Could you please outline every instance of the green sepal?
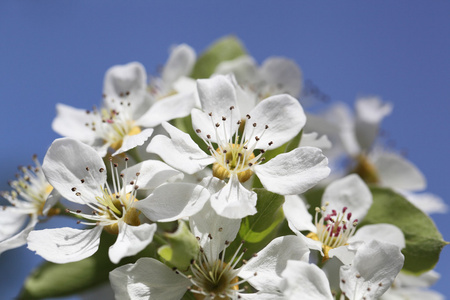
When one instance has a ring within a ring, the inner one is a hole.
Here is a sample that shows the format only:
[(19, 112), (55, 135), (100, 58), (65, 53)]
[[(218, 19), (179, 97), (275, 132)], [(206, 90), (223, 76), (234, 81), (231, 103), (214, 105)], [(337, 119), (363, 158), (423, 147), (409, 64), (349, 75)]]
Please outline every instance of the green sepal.
[(227, 250), (227, 254), (232, 256), (235, 251), (242, 241), (245, 241), (244, 246), (248, 250), (244, 255), (244, 259), (248, 259), (255, 253), (259, 251), (263, 248), (277, 235), (278, 229), (284, 219), (284, 215), (282, 209), (282, 205), (284, 202), (284, 196), (273, 193), (261, 188), (258, 189), (254, 189), (258, 196), (257, 205), (256, 204), (257, 213), (254, 215), (246, 217), (242, 220), (238, 235), (233, 243), (229, 247)]
[(181, 270), (185, 270), (190, 266), (191, 260), (197, 258), (199, 251), (199, 244), (196, 238), (190, 231), (185, 222), (179, 220), (179, 225), (177, 230), (173, 233), (165, 233), (164, 236), (168, 242), (168, 245), (163, 246), (158, 249), (158, 253), (170, 267), (175, 267)]
[(419, 274), (433, 269), (438, 261), (441, 250), (448, 243), (443, 240), (442, 236), (431, 219), (423, 212), (408, 201), (402, 196), (390, 189), (378, 187), (372, 187), (371, 190), (373, 197), (373, 203), (368, 213), (359, 226), (370, 224), (387, 223), (392, 224), (401, 229), (405, 237), (406, 247), (402, 251), (405, 257), (405, 263), (403, 269), (410, 273)]
[(104, 231), (101, 236), (101, 241), (98, 251), (92, 256), (77, 262), (62, 264), (57, 264), (49, 262), (45, 262), (32, 272), (26, 280), (18, 298), (26, 300), (47, 298), (62, 297), (77, 294), (106, 282), (109, 280), (109, 272), (122, 265), (129, 263), (134, 263), (139, 257), (151, 256), (155, 257), (156, 251), (151, 245), (133, 257), (128, 257), (121, 260), (119, 264), (115, 264), (110, 261), (108, 254), (109, 247), (115, 242), (117, 235), (112, 235)]
[(214, 72), (216, 68), (221, 62), (225, 61), (232, 60), (238, 57), (246, 54), (246, 50), (240, 40), (234, 36), (225, 36), (214, 43), (198, 58), (191, 74), (191, 77), (195, 79), (204, 78), (209, 78)]

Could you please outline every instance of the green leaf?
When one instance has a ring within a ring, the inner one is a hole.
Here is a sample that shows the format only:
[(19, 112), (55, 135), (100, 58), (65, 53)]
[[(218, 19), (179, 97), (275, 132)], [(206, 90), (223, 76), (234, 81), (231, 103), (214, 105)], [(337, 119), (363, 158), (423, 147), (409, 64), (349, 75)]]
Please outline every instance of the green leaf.
[(181, 270), (186, 270), (190, 265), (191, 260), (198, 256), (199, 250), (199, 244), (195, 236), (191, 233), (189, 229), (184, 222), (180, 221), (178, 228), (174, 233), (164, 233), (165, 236), (168, 241), (169, 245), (164, 245), (158, 249), (158, 254), (166, 261), (169, 266), (177, 268)]
[(113, 244), (117, 237), (107, 233), (103, 232), (99, 249), (93, 256), (80, 261), (64, 264), (57, 264), (49, 262), (44, 263), (34, 270), (26, 280), (18, 299), (26, 299), (26, 300), (47, 298), (60, 297), (76, 294), (105, 282), (109, 280), (109, 272), (121, 265), (128, 263), (135, 262), (138, 257), (153, 255), (154, 249), (149, 249), (143, 250), (136, 256), (123, 259), (119, 264), (113, 264), (109, 259), (108, 252), (109, 246)]
[(246, 217), (242, 220), (239, 232), (239, 236), (227, 250), (228, 255), (232, 255), (243, 239), (245, 242), (244, 246), (249, 250), (245, 253), (244, 258), (248, 258), (263, 248), (276, 236), (279, 226), (284, 219), (284, 215), (282, 211), (281, 207), (284, 202), (284, 196), (272, 193), (264, 189), (254, 189), (258, 196), (257, 204), (256, 206), (257, 212), (255, 215)]
[(417, 208), (403, 197), (390, 189), (377, 187), (371, 187), (374, 201), (368, 213), (359, 226), (370, 224), (387, 223), (392, 224), (400, 228), (404, 234), (406, 242), (406, 248), (402, 251), (405, 256), (405, 263), (403, 269), (409, 272), (418, 274), (433, 269), (438, 261), (441, 250), (448, 243), (443, 240), (442, 236), (431, 219), (427, 215)]
[(218, 64), (224, 61), (232, 60), (247, 53), (241, 41), (233, 36), (225, 36), (217, 41), (206, 50), (197, 60), (192, 72), (191, 77), (195, 79), (204, 78), (209, 78), (214, 72)]

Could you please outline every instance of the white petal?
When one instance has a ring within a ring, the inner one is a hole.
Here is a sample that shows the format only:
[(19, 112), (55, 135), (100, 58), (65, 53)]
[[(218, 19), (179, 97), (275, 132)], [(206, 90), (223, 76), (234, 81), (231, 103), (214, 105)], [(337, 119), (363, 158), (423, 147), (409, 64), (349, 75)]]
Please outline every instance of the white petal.
[(315, 185), (321, 180), (325, 178), (329, 175), (330, 171), (327, 158), (323, 155), (320, 149), (312, 147), (301, 147), (293, 150), (288, 153), (278, 155), (264, 164), (255, 166), (254, 171), (266, 189), (272, 192), (284, 195), (301, 194)]
[(332, 144), (326, 135), (322, 135), (319, 139), (318, 137), (318, 133), (317, 132), (313, 132), (311, 133), (303, 133), (301, 139), (299, 146), (300, 147), (302, 147), (307, 146), (320, 148), (322, 150), (326, 149), (330, 149), (332, 146)]
[(350, 245), (357, 244), (365, 242), (367, 243), (373, 240), (377, 240), (382, 242), (389, 243), (395, 245), (401, 249), (405, 248), (405, 239), (402, 231), (398, 227), (391, 224), (374, 224), (368, 225), (362, 227), (357, 230), (356, 234), (352, 237), (348, 241)]
[[(100, 192), (99, 187), (104, 185), (106, 181), (106, 172), (98, 172), (101, 168), (106, 169), (102, 159), (94, 149), (78, 141), (67, 138), (62, 138), (54, 141), (50, 147), (44, 159), (42, 167), (49, 183), (66, 199), (77, 203), (84, 204), (84, 201), (96, 201), (95, 198)], [(76, 192), (81, 193), (81, 197), (76, 196)], [(83, 184), (80, 179), (85, 179)], [(89, 171), (85, 170), (89, 167)]]
[[(301, 260), (305, 262), (309, 260), (309, 249), (301, 238), (293, 235), (289, 236), (278, 237), (272, 240), (265, 248), (258, 252), (256, 257), (251, 258), (248, 263), (244, 265), (239, 273), (239, 277), (244, 278), (249, 278), (248, 281), (252, 286), (261, 291), (276, 291), (279, 289), (282, 279), (281, 275), (287, 264), (287, 260)], [(253, 276), (256, 271), (257, 275)]]
[(448, 207), (442, 198), (434, 194), (430, 193), (424, 193), (416, 194), (403, 191), (395, 190), (401, 194), (409, 201), (421, 210), (427, 214), (440, 213), (444, 214), (448, 212)]
[(128, 92), (133, 93), (137, 91), (145, 90), (146, 86), (147, 77), (145, 69), (143, 65), (137, 62), (132, 62), (125, 65), (117, 65), (110, 68), (106, 71), (104, 79), (104, 86), (103, 91), (107, 96), (112, 97), (117, 97)]
[(278, 292), (267, 292), (269, 293), (263, 292), (258, 292), (256, 293), (240, 293), (238, 299), (247, 300), (285, 300), (285, 297), (281, 294)]
[(264, 61), (260, 69), (260, 74), (263, 80), (269, 84), (276, 86), (279, 89), (283, 91), (283, 93), (287, 93), (295, 97), (299, 95), (301, 91), (303, 82), (302, 81), (302, 74), (297, 64), (292, 60), (281, 57), (270, 57)]
[(299, 299), (306, 300), (332, 300), (334, 299), (332, 295), (327, 277), (323, 271), (319, 268), (316, 265), (301, 261), (289, 260), (285, 269), (282, 273), (284, 287), (283, 292), (286, 300), (295, 300)]
[(356, 248), (352, 248), (348, 246), (342, 246), (332, 249), (328, 252), (329, 257), (331, 258), (335, 257), (345, 265), (350, 265), (352, 262), (355, 256), (356, 250)]
[(364, 296), (368, 299), (377, 299), (389, 288), (402, 267), (404, 262), (404, 258), (397, 246), (388, 243), (384, 243), (374, 240), (360, 247), (356, 253), (352, 266), (346, 265), (341, 267), (340, 272), (341, 282), (340, 287), (349, 299), (363, 299)]
[[(279, 147), (297, 135), (306, 123), (306, 117), (298, 100), (286, 94), (269, 97), (260, 103), (248, 114), (251, 118), (246, 120), (245, 129), (245, 140), (250, 140), (249, 148), (256, 144), (256, 149), (271, 149)], [(270, 141), (274, 143), (269, 147)], [(260, 141), (255, 141), (257, 136)]]
[(192, 48), (186, 44), (180, 44), (172, 49), (171, 53), (163, 69), (162, 74), (162, 78), (164, 82), (170, 85), (182, 76), (186, 76), (190, 75), (196, 59), (196, 54), (193, 48)]
[(232, 114), (233, 110), (229, 110), (231, 106), (236, 106), (236, 94), (232, 82), (225, 76), (220, 75), (207, 79), (201, 79), (197, 80), (197, 86), (203, 111), (206, 113), (212, 112), (213, 123), (223, 123), (221, 119), (224, 115), (228, 120)]
[(52, 129), (56, 132), (62, 136), (73, 138), (89, 144), (93, 142), (95, 138), (95, 132), (91, 128), (85, 125), (90, 124), (96, 119), (100, 122), (100, 118), (96, 118), (93, 114), (87, 114), (85, 109), (78, 109), (64, 104), (58, 103), (56, 106), (57, 115), (52, 123)]
[(28, 248), (33, 251), (34, 251), (45, 259), (55, 263), (65, 263), (78, 261), (83, 259), (89, 257), (97, 251), (100, 241), (100, 235), (102, 231), (102, 226), (95, 226), (94, 228), (82, 230), (69, 228), (68, 227), (52, 229), (47, 229), (30, 232), (28, 236)]
[(136, 125), (137, 124), (144, 127), (154, 127), (161, 124), (162, 122), (167, 121), (178, 118), (184, 117), (190, 114), (191, 110), (195, 107), (196, 101), (195, 95), (192, 91), (191, 93), (176, 94), (172, 96), (169, 96), (157, 101), (145, 114), (136, 121)]
[(246, 216), (255, 214), (257, 212), (255, 207), (257, 199), (257, 195), (255, 192), (248, 190), (243, 186), (240, 183), (236, 175), (232, 175), (225, 187), (216, 193), (211, 196), (211, 205), (216, 212), (220, 215), (224, 217), (231, 218), (243, 218)]
[(366, 184), (362, 180), (357, 174), (352, 174), (335, 181), (328, 186), (327, 187), (322, 197), (322, 205), (330, 204), (327, 206), (325, 214), (331, 213), (332, 210), (340, 211), (345, 207), (347, 208), (347, 212), (351, 212), (352, 216), (352, 220), (357, 219), (360, 221), (364, 218), (372, 204), (372, 195)]
[(148, 300), (148, 299), (157, 300), (177, 300), (181, 298), (191, 284), (189, 280), (176, 273), (172, 270), (157, 260), (150, 258), (141, 258), (134, 264), (128, 264), (115, 269), (111, 272), (109, 277), (117, 299)]
[(166, 163), (175, 168), (189, 174), (193, 174), (201, 170), (206, 166), (214, 162), (214, 158), (208, 155), (200, 149), (198, 145), (194, 142), (190, 136), (166, 122), (161, 124), (171, 137), (169, 138), (162, 135), (158, 135), (154, 137), (147, 148), (147, 152), (158, 154)]
[[(27, 238), (29, 234), (34, 228), (38, 221), (38, 220), (37, 216), (32, 216), (32, 217), (26, 227), (16, 234), (11, 236), (10, 237), (6, 239), (0, 240), (0, 254), (4, 252), (5, 251), (23, 246), (27, 243)], [(1, 220), (2, 216), (0, 216)], [(3, 224), (0, 225), (1, 227)]]
[(366, 98), (358, 99), (355, 105), (356, 112), (355, 129), (356, 136), (360, 146), (361, 146), (362, 150), (369, 150), (373, 145), (376, 138), (378, 134), (379, 129), (379, 125), (385, 116), (389, 115), (392, 111), (392, 105), (389, 103), (383, 103), (380, 98), (375, 97), (370, 98)]
[(55, 205), (56, 205), (59, 200), (60, 200), (61, 196), (57, 190), (53, 189), (52, 191), (47, 198), (47, 199), (42, 210), (42, 214), (45, 216), (46, 216), (51, 208)]
[(12, 236), (19, 231), (23, 227), (25, 223), (28, 218), (27, 212), (25, 212), (15, 207), (11, 207), (7, 206), (8, 207), (0, 207), (0, 242)]
[(109, 256), (112, 263), (118, 264), (123, 257), (133, 256), (142, 250), (152, 241), (154, 233), (156, 232), (157, 226), (156, 224), (142, 224), (138, 226), (131, 226), (121, 221), (118, 223), (119, 229), (119, 233), (116, 241), (109, 249)]
[(233, 74), (238, 82), (244, 84), (254, 81), (257, 76), (257, 64), (255, 60), (250, 56), (246, 55), (242, 55), (232, 60), (224, 61), (217, 65), (216, 69), (214, 73), (217, 74), (221, 74), (225, 75), (229, 74)]
[(201, 211), (189, 219), (192, 233), (196, 236), (200, 238), (199, 242), (201, 247), (203, 248), (207, 257), (213, 261), (218, 258), (218, 255), (224, 250), (227, 241), (233, 241), (235, 239), (240, 227), (241, 221), (240, 219), (232, 219), (223, 217), (217, 214), (212, 208), (209, 202), (207, 202)]
[(148, 139), (152, 134), (154, 129), (148, 128), (135, 135), (127, 135), (123, 138), (122, 142), (122, 146), (116, 151), (112, 154), (112, 156), (116, 156), (117, 155), (125, 152), (138, 146), (142, 146)]
[(388, 187), (402, 189), (410, 191), (419, 191), (426, 188), (426, 179), (419, 169), (414, 164), (397, 154), (388, 152), (384, 152), (376, 155), (373, 159), (373, 163), (377, 170), (381, 184)]
[(207, 189), (199, 185), (187, 183), (169, 183), (156, 188), (146, 199), (136, 202), (135, 207), (144, 213), (146, 217), (153, 221), (164, 222), (172, 221), (191, 216), (201, 210), (206, 201), (211, 197)]
[[(153, 189), (159, 186), (164, 183), (169, 179), (177, 175), (183, 174), (181, 172), (176, 170), (164, 163), (160, 161), (154, 160), (147, 160), (132, 166), (122, 171), (122, 174), (124, 174), (124, 182), (129, 182), (128, 178), (135, 178), (137, 173), (139, 173), (138, 179), (136, 183), (139, 187), (139, 189)], [(134, 185), (130, 187), (134, 189)]]
[(283, 210), (286, 218), (289, 223), (289, 227), (293, 228), (297, 231), (305, 231), (316, 232), (316, 228), (312, 221), (312, 217), (309, 213), (303, 199), (296, 195), (292, 195), (288, 196), (285, 196), (285, 201), (283, 205)]

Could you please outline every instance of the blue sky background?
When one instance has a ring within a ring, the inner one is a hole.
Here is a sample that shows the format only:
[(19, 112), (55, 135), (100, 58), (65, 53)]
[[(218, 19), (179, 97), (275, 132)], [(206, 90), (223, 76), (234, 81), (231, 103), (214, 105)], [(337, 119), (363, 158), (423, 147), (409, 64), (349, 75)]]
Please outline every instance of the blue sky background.
[[(31, 157), (35, 152), (42, 160), (49, 145), (58, 135), (49, 127), (55, 115), (55, 103), (60, 102), (82, 108), (89, 108), (100, 102), (104, 72), (111, 66), (136, 61), (143, 63), (148, 73), (156, 74), (158, 69), (167, 59), (169, 46), (186, 42), (200, 53), (216, 39), (226, 34), (235, 34), (244, 42), (248, 51), (260, 62), (272, 55), (291, 57), (301, 66), (305, 78), (311, 80), (334, 101), (344, 101), (351, 104), (358, 95), (377, 95), (394, 104), (394, 112), (382, 125), (397, 150), (406, 152), (408, 158), (420, 168), (428, 179), (428, 191), (435, 193), (450, 203), (449, 169), (450, 165), (450, 1), (349, 1), (345, 2), (327, 1), (194, 1), (54, 1), (2, 0), (0, 4), (0, 152), (0, 190), (8, 189), (6, 182), (14, 177), (17, 166), (31, 163)], [(0, 289), (4, 300), (15, 296), (29, 271), (42, 260), (23, 247), (0, 255)], [(437, 269), (443, 276), (434, 289), (450, 296), (450, 252), (447, 247), (442, 253)], [(433, 215), (434, 219), (446, 240), (450, 240), (450, 229), (447, 215)], [(53, 221), (49, 226), (58, 226)]]

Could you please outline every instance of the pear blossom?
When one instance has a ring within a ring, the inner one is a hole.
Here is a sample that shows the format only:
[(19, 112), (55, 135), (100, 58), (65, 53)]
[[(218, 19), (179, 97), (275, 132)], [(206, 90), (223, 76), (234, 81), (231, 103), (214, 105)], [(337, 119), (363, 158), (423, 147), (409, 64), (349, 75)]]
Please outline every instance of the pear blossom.
[[(224, 218), (216, 214), (207, 203), (200, 213), (191, 217), (191, 226), (193, 233), (197, 234), (201, 249), (197, 259), (193, 260), (188, 271), (171, 269), (159, 261), (152, 258), (141, 258), (134, 264), (125, 265), (115, 269), (110, 274), (110, 280), (116, 295), (116, 299), (181, 299), (184, 294), (188, 290), (204, 299), (245, 299), (249, 295), (240, 285), (247, 282), (259, 291), (263, 290), (265, 294), (276, 293), (282, 280), (282, 273), (286, 266), (288, 260), (308, 260), (309, 250), (299, 237), (293, 236), (278, 237), (241, 266), (237, 267), (242, 261), (243, 252), (242, 243), (229, 259), (226, 258), (227, 247), (235, 237), (239, 229), (240, 220)], [(259, 297), (260, 293), (252, 295)]]
[[(57, 263), (64, 263), (77, 261), (90, 256), (97, 251), (100, 240), (100, 235), (103, 230), (117, 235), (117, 240), (109, 249), (109, 257), (113, 263), (118, 263), (123, 257), (134, 255), (143, 249), (152, 241), (156, 228), (156, 224), (142, 223), (140, 217), (141, 209), (153, 212), (145, 215), (153, 221), (175, 220), (198, 212), (209, 197), (207, 190), (197, 185), (185, 183), (170, 183), (164, 184), (168, 179), (180, 173), (159, 161), (146, 161), (128, 168), (119, 173), (118, 164), (110, 161), (110, 174), (112, 178), (112, 184), (108, 185), (107, 180), (106, 167), (102, 159), (94, 149), (76, 140), (65, 138), (54, 140), (44, 159), (43, 169), (48, 180), (56, 190), (69, 201), (83, 205), (93, 213), (91, 214), (81, 209), (74, 211), (67, 211), (80, 219), (77, 223), (92, 227), (84, 229), (64, 228), (47, 229), (31, 232), (28, 237), (28, 248), (50, 261)], [(141, 203), (137, 194), (138, 189), (149, 190), (153, 191)], [(172, 208), (167, 211), (167, 206)]]
[[(354, 252), (362, 243), (375, 239), (393, 244), (401, 249), (405, 247), (405, 242), (403, 234), (399, 228), (390, 224), (379, 224), (367, 225), (356, 231), (358, 223), (364, 218), (372, 204), (372, 195), (363, 181), (356, 174), (352, 174), (335, 181), (326, 188), (322, 198), (321, 208), (316, 208), (315, 221), (309, 213), (303, 201), (297, 196), (287, 196), (283, 208), (290, 227), (296, 234), (304, 238), (310, 249), (319, 250), (325, 260), (335, 256), (344, 263), (350, 263), (353, 258)], [(310, 231), (305, 237), (300, 231)]]
[(74, 138), (94, 147), (103, 158), (107, 153), (108, 149), (113, 149), (112, 156), (117, 155), (144, 144), (153, 133), (153, 129), (148, 127), (154, 127), (165, 121), (187, 116), (195, 105), (196, 99), (194, 95), (195, 84), (186, 79), (181, 81), (190, 71), (195, 60), (195, 54), (188, 45), (180, 45), (174, 49), (163, 71), (163, 78), (152, 80), (151, 86), (147, 88), (147, 75), (144, 66), (137, 62), (114, 66), (107, 70), (104, 80), (103, 93), (103, 102), (101, 107), (92, 111), (74, 108), (63, 104), (57, 104), (57, 115), (52, 124), (53, 130), (63, 136)]
[(297, 148), (288, 153), (281, 154), (264, 163), (264, 153), (268, 150), (281, 146), (297, 135), (305, 124), (306, 120), (303, 110), (297, 100), (288, 95), (278, 95), (270, 97), (261, 102), (247, 114), (245, 120), (241, 120), (239, 109), (236, 103), (236, 91), (228, 76), (216, 76), (210, 79), (198, 80), (197, 86), (202, 108), (192, 110), (192, 125), (200, 139), (206, 144), (209, 154), (204, 152), (192, 139), (189, 135), (167, 123), (161, 124), (169, 136), (158, 135), (153, 138), (146, 151), (159, 155), (169, 165), (186, 173), (193, 174), (212, 164), (213, 176), (225, 181), (224, 188), (212, 195), (211, 204), (218, 214), (231, 218), (240, 218), (256, 213), (256, 194), (242, 185), (255, 174), (267, 190), (284, 195), (303, 193), (328, 175), (327, 159), (318, 148), (310, 147)]
[(39, 221), (39, 217), (47, 217), (58, 213), (58, 209), (53, 207), (59, 199), (58, 193), (54, 192), (52, 187), (45, 178), (42, 168), (37, 156), (32, 156), (35, 166), (21, 167), (18, 169), (23, 173), (17, 175), (17, 179), (9, 182), (10, 185), (13, 190), (11, 192), (3, 191), (0, 195), (12, 205), (0, 207), (0, 254), (7, 250), (19, 247), (26, 244), (26, 239), (29, 233)]

